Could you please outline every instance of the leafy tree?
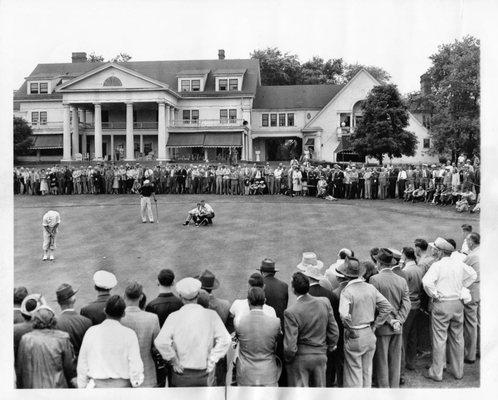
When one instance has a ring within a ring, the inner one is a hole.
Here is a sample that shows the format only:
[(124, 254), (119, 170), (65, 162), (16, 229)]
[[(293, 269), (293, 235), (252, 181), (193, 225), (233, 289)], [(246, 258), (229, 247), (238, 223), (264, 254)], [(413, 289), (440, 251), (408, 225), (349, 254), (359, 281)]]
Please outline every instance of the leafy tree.
[(382, 164), (384, 155), (389, 157), (414, 156), (417, 145), (417, 139), (415, 134), (404, 129), (408, 126), (409, 115), (407, 109), (395, 84), (377, 85), (370, 92), (365, 100), (362, 104), (363, 112), (363, 118), (359, 122), (351, 141), (354, 150), (362, 156), (368, 156), (378, 160)]
[(112, 62), (127, 62), (131, 60), (132, 56), (128, 55), (130, 54), (125, 53), (121, 52), (123, 53), (120, 53), (116, 56), (108, 61)]
[(332, 60), (330, 59), (325, 62), (322, 58), (315, 56), (311, 60), (306, 62), (301, 65), (301, 74), (300, 83), (305, 84), (337, 84), (343, 72), (343, 61), (341, 58)]
[(380, 67), (363, 65), (358, 63), (353, 64), (345, 64), (343, 73), (342, 75), (343, 83), (347, 83), (355, 76), (357, 72), (361, 70), (362, 68), (366, 70), (375, 78), (380, 82), (384, 84), (389, 82), (392, 76), (386, 71)]
[[(133, 58), (129, 54), (122, 52), (120, 53), (114, 57), (106, 61), (111, 62), (127, 62), (131, 60)], [(87, 61), (90, 62), (104, 62), (104, 57), (101, 55), (97, 55), (93, 52), (88, 56)]]
[(258, 59), (260, 63), (261, 79), (262, 85), (293, 85), (298, 83), (301, 70), (301, 66), (297, 56), (287, 53), (283, 54), (277, 47), (271, 48), (269, 47), (262, 50), (254, 50), (250, 55), (251, 58)]
[(33, 141), (32, 134), (32, 129), (26, 120), (22, 118), (18, 117), (13, 117), (13, 129), (14, 157), (26, 154)]
[(480, 64), (480, 41), (474, 37), (468, 36), (449, 44), (444, 44), (438, 47), (438, 52), (430, 57), (432, 65), (426, 73), (430, 80), (430, 91), (422, 96), (426, 102), (430, 103), (432, 109), (431, 128), (430, 132), (434, 146), (434, 150), (440, 153), (449, 153), (454, 161), (460, 153), (465, 153), (468, 157), (479, 153), (480, 141), (480, 78), (479, 74)]
[(89, 55), (87, 59), (87, 62), (104, 62), (104, 57), (101, 55), (97, 55), (93, 52), (90, 54)]

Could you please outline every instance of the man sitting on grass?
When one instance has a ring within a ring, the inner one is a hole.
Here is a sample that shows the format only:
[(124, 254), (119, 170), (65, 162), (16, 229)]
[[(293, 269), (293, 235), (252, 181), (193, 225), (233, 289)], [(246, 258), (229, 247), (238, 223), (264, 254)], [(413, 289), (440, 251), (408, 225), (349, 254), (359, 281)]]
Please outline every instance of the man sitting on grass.
[(194, 220), (195, 226), (212, 224), (212, 220), (215, 216), (213, 208), (202, 199), (197, 205), (197, 207), (189, 211), (186, 221), (182, 224), (185, 226), (189, 224), (191, 220)]
[(417, 202), (421, 201), (422, 202), (425, 200), (426, 192), (421, 185), (418, 188), (413, 191), (412, 196), (412, 202)]

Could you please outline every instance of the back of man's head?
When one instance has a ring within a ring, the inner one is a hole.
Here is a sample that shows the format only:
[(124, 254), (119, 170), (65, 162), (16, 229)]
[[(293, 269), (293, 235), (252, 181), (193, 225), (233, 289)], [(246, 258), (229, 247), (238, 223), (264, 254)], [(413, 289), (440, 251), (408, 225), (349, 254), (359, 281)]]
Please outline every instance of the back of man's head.
[(468, 240), (476, 246), (479, 246), (480, 244), (480, 234), (476, 232), (472, 232), (468, 237)]
[(452, 245), (455, 250), (456, 248), (456, 241), (454, 239), (450, 238), (446, 238), (445, 240)]
[(158, 277), (158, 281), (161, 286), (168, 287), (172, 286), (173, 282), (174, 282), (175, 276), (172, 270), (168, 269), (163, 269), (159, 272)]
[(415, 252), (413, 248), (411, 247), (403, 247), (402, 252), (407, 260), (415, 261), (416, 259)]
[(375, 247), (370, 250), (370, 256), (373, 262), (376, 263), (377, 261), (376, 257), (379, 252), (379, 248), (377, 247)]
[(428, 246), (428, 242), (426, 240), (419, 238), (417, 238), (414, 242), (414, 246), (418, 248), (423, 251), (427, 251)]
[(463, 224), (462, 226), (461, 224), (461, 229), (465, 232), (471, 233), (472, 231), (472, 226), (468, 224)]
[(252, 287), (258, 287), (263, 288), (264, 284), (263, 276), (259, 273), (253, 273), (250, 277), (248, 281), (249, 286)]
[(260, 287), (251, 287), (250, 289), (249, 287), (247, 298), (250, 306), (257, 307), (262, 307), (264, 304), (266, 299), (264, 290)]
[(18, 287), (14, 288), (14, 297), (13, 302), (14, 300), (14, 305), (21, 305), (21, 304), (24, 299), (28, 294), (26, 287), (20, 286), (22, 287)]
[(128, 300), (135, 301), (139, 300), (139, 299), (143, 292), (143, 288), (142, 285), (135, 281), (133, 282), (132, 282), (126, 287), (125, 291), (125, 295)]
[(347, 257), (354, 257), (354, 251), (349, 249), (343, 248), (345, 249), (341, 249), (339, 253), (339, 258), (343, 260)]
[(301, 272), (297, 272), (293, 274), (291, 283), (293, 289), (297, 295), (303, 295), (307, 293), (308, 293), (310, 285), (309, 280), (306, 275), (305, 275)]
[(105, 311), (106, 315), (111, 318), (116, 319), (120, 319), (124, 316), (125, 312), (126, 305), (124, 301), (121, 296), (117, 295), (113, 295), (106, 301)]

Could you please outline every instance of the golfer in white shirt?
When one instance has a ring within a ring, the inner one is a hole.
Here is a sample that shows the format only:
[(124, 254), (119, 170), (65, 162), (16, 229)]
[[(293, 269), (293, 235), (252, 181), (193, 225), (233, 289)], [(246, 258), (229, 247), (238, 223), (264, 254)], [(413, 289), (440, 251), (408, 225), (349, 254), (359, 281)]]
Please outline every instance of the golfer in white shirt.
[(46, 261), (47, 259), (54, 260), (55, 240), (56, 235), (58, 227), (60, 223), (60, 214), (56, 211), (51, 210), (44, 214), (42, 219), (43, 233), (43, 245), (42, 245), (44, 253), (42, 260)]

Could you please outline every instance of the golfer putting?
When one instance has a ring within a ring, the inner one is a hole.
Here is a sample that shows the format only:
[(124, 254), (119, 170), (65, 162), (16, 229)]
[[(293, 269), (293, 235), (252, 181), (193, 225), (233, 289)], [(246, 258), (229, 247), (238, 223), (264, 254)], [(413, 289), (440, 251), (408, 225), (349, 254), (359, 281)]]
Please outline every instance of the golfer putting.
[(154, 219), (151, 204), (151, 195), (156, 203), (156, 213), (157, 211), (157, 200), (155, 196), (155, 191), (154, 186), (149, 180), (145, 180), (142, 187), (138, 191), (140, 195), (141, 203), (140, 208), (141, 206), (141, 213), (142, 223), (146, 223), (148, 218), (150, 223), (154, 223)]
[(189, 225), (190, 221), (193, 220), (196, 226), (212, 224), (212, 220), (215, 216), (213, 208), (203, 200), (201, 200), (194, 209), (190, 210), (186, 220), (183, 224), (184, 226)]
[(56, 245), (55, 243), (55, 239), (57, 232), (58, 227), (60, 223), (60, 215), (57, 211), (51, 210), (44, 214), (42, 219), (43, 233), (43, 243), (42, 247), (44, 252), (42, 260), (45, 261), (48, 259), (52, 262), (54, 259), (54, 253)]

